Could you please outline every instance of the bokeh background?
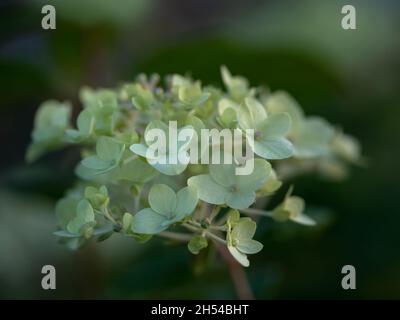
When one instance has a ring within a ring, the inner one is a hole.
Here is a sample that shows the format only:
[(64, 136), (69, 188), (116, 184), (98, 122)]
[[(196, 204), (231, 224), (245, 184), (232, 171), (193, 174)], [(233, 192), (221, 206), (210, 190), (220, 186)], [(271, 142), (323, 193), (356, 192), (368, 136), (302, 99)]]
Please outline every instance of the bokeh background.
[[(301, 103), (307, 114), (321, 115), (360, 139), (369, 166), (352, 168), (351, 176), (344, 182), (331, 182), (316, 176), (306, 176), (295, 179), (296, 193), (304, 197), (310, 205), (323, 209), (327, 221), (314, 229), (289, 223), (279, 224), (267, 219), (261, 220), (256, 237), (265, 244), (264, 250), (253, 258), (247, 273), (257, 299), (360, 299), (400, 299), (400, 234), (398, 148), (400, 109), (400, 3), (396, 0), (330, 1), (308, 0), (296, 1), (168, 0), (87, 0), (29, 1), (1, 0), (0, 5), (0, 124), (1, 147), (0, 166), (0, 298), (237, 298), (225, 265), (191, 255), (184, 246), (175, 246), (156, 239), (143, 245), (116, 235), (103, 243), (94, 243), (76, 252), (69, 252), (52, 234), (56, 225), (53, 204), (73, 182), (74, 149), (55, 152), (29, 166), (24, 163), (24, 153), (29, 142), (35, 110), (42, 101), (51, 98), (73, 101), (75, 110), (79, 110), (78, 89), (83, 85), (105, 87), (131, 80), (139, 73), (188, 73), (206, 83), (222, 86), (218, 67), (225, 63), (233, 73), (248, 77), (252, 85), (266, 84), (273, 90), (286, 89)], [(41, 267), (46, 264), (55, 265), (57, 272), (57, 291), (41, 290)], [(341, 7), (349, 2), (357, 9), (357, 30), (342, 30), (341, 25)], [(341, 287), (341, 267), (347, 264), (355, 265), (357, 272), (357, 289), (345, 291)], [(41, 30), (42, 4), (54, 4), (57, 14), (57, 30)]]

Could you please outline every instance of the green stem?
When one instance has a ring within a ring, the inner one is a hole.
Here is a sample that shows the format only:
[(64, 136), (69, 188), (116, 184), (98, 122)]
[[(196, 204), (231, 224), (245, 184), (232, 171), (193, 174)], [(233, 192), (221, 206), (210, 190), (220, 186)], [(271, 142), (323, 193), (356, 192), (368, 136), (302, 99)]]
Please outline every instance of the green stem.
[(182, 233), (172, 232), (168, 231), (164, 231), (157, 234), (157, 235), (161, 237), (167, 238), (180, 241), (189, 242), (192, 237), (191, 235)]
[(212, 230), (225, 231), (227, 231), (227, 229), (225, 225), (220, 226), (216, 225), (210, 225), (208, 228)]
[(187, 223), (192, 225), (193, 226), (198, 228), (202, 228), (202, 226), (199, 222), (191, 220), (187, 221)]
[(106, 206), (103, 210), (103, 213), (106, 218), (110, 220), (113, 224), (117, 225), (117, 223), (115, 219), (111, 216), (110, 212), (109, 212), (107, 207)]
[(195, 232), (201, 232), (205, 230), (200, 227), (202, 226), (197, 226), (190, 223), (193, 223), (193, 221), (189, 221), (187, 222), (182, 224), (182, 226), (183, 226), (189, 230)]
[[(188, 223), (184, 223), (181, 225), (192, 231), (198, 233), (200, 233), (205, 236), (215, 240), (225, 245), (226, 245), (226, 241), (213, 233), (203, 228), (202, 229), (201, 226), (199, 223), (191, 221), (186, 222)], [(193, 226), (194, 225), (189, 224), (189, 222), (194, 223), (199, 225), (200, 227)]]
[(206, 231), (205, 234), (207, 236), (212, 239), (213, 239), (222, 244), (226, 245), (228, 243), (225, 240), (214, 234), (208, 231)]

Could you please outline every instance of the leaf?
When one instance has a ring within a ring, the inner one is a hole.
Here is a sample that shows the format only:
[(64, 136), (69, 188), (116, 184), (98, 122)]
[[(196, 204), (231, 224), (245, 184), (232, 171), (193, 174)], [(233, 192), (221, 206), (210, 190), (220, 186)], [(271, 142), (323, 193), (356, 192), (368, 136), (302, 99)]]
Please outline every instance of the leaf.
[(149, 197), (148, 198), (150, 206), (154, 211), (164, 216), (169, 217), (174, 213), (177, 205), (177, 197), (175, 193), (171, 188), (166, 185), (162, 184), (157, 184), (152, 187), (149, 193)]
[(145, 208), (140, 211), (133, 216), (132, 225), (132, 230), (134, 233), (145, 234), (156, 234), (168, 228), (169, 225), (164, 222), (168, 222), (167, 217), (156, 212), (149, 208)]
[(207, 239), (201, 236), (195, 236), (189, 241), (188, 246), (188, 248), (191, 253), (197, 255), (200, 251), (201, 250), (207, 247), (208, 245)]

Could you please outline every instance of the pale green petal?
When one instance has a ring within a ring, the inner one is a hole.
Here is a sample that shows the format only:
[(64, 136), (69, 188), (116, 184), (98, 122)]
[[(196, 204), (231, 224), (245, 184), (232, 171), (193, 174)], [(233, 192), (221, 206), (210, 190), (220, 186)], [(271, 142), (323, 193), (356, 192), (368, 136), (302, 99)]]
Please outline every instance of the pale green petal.
[(150, 161), (149, 164), (158, 171), (166, 175), (172, 176), (181, 174), (187, 168), (187, 164), (183, 163), (171, 164), (165, 163), (167, 164), (160, 163), (156, 160), (152, 161)]
[(165, 216), (161, 215), (149, 208), (145, 208), (140, 211), (133, 216), (132, 225), (132, 230), (134, 233), (145, 234), (155, 234), (160, 232), (168, 228), (168, 220)]
[(150, 154), (151, 153), (147, 154), (148, 148), (146, 145), (142, 144), (134, 144), (130, 146), (130, 150), (134, 153), (143, 157), (147, 158)]
[(150, 180), (159, 175), (158, 171), (157, 171), (144, 160), (139, 158), (127, 162), (122, 165), (119, 169), (117, 176), (117, 180), (125, 180), (137, 183), (144, 183)]
[(306, 225), (308, 226), (312, 226), (316, 225), (316, 224), (315, 220), (314, 220), (308, 216), (304, 214), (300, 214), (296, 216), (291, 216), (290, 219), (291, 220), (300, 224)]
[(255, 254), (262, 250), (263, 246), (263, 244), (255, 240), (251, 239), (240, 240), (236, 245), (237, 249), (241, 252), (245, 254)]
[(336, 134), (332, 142), (332, 146), (335, 152), (341, 157), (348, 161), (355, 163), (359, 162), (361, 155), (361, 147), (359, 142), (353, 137), (344, 133), (340, 132), (341, 133)]
[(88, 200), (84, 199), (78, 203), (76, 210), (76, 214), (75, 218), (68, 223), (67, 227), (67, 231), (68, 231), (75, 234), (79, 234), (81, 230), (87, 223), (94, 222), (95, 217), (93, 209)]
[(222, 98), (218, 103), (218, 112), (220, 116), (226, 111), (229, 110), (235, 112), (235, 115), (238, 108), (238, 104), (237, 104), (233, 101), (226, 98)]
[(208, 242), (207, 239), (201, 236), (195, 236), (189, 241), (188, 246), (189, 251), (193, 254), (198, 254), (200, 250), (201, 250), (207, 247), (208, 246)]
[(122, 223), (122, 230), (125, 232), (129, 232), (131, 229), (132, 224), (133, 220), (133, 218), (132, 214), (126, 212), (123, 216)]
[(210, 164), (209, 167), (209, 173), (213, 180), (222, 186), (229, 187), (235, 184), (235, 165), (231, 164)]
[(94, 129), (95, 119), (94, 115), (92, 113), (89, 109), (84, 109), (79, 115), (77, 119), (77, 127), (79, 131), (83, 136), (87, 136), (91, 135)]
[(243, 129), (256, 129), (259, 123), (263, 122), (267, 118), (267, 114), (263, 105), (253, 98), (249, 97), (245, 99), (245, 105), (241, 105), (238, 112), (238, 118), (239, 126)]
[(236, 183), (240, 190), (247, 190), (251, 191), (259, 189), (267, 180), (271, 173), (272, 168), (270, 164), (266, 160), (260, 159), (254, 159), (254, 168), (251, 174), (247, 175), (236, 175), (235, 177)]
[(299, 157), (315, 157), (328, 154), (330, 149), (330, 145), (333, 139), (334, 135), (334, 129), (326, 121), (321, 118), (316, 117), (312, 117), (304, 121), (299, 131), (298, 135), (294, 137), (293, 141), (295, 149), (295, 155)]
[(166, 216), (170, 216), (175, 211), (177, 204), (177, 198), (175, 193), (169, 186), (162, 184), (158, 184), (153, 186), (150, 190), (148, 198), (149, 203), (151, 208), (156, 212), (162, 215)]
[(60, 225), (65, 230), (68, 224), (76, 215), (76, 210), (78, 202), (78, 200), (74, 198), (68, 197), (59, 200), (56, 205), (55, 211)]
[(291, 157), (293, 154), (293, 146), (291, 142), (285, 138), (281, 137), (277, 138), (271, 138), (263, 139), (256, 141), (248, 139), (248, 141), (254, 152), (261, 157), (274, 160), (277, 159), (285, 159)]
[(151, 140), (148, 134), (151, 129), (159, 129), (165, 133), (166, 137), (167, 140), (168, 138), (168, 127), (166, 124), (159, 120), (152, 120), (147, 126), (145, 130), (144, 137), (145, 141), (147, 145), (151, 145), (154, 141)]
[(116, 161), (120, 159), (123, 151), (124, 149), (124, 145), (119, 143), (115, 140), (113, 138), (107, 137), (104, 136), (99, 138), (96, 145), (96, 152), (99, 158), (106, 161)]
[(245, 191), (232, 192), (228, 193), (225, 199), (226, 204), (230, 207), (236, 209), (243, 209), (247, 208), (256, 201), (255, 200), (256, 195), (254, 191), (247, 191), (243, 190)]
[(291, 196), (284, 200), (284, 209), (290, 212), (292, 214), (289, 216), (294, 217), (300, 215), (304, 210), (305, 206), (305, 202), (304, 201), (301, 197), (295, 196)]
[[(178, 137), (177, 146), (177, 154), (183, 153), (188, 150), (190, 146), (194, 136), (196, 133), (195, 129), (192, 126), (188, 125), (186, 126), (181, 128), (178, 132), (177, 139)], [(185, 133), (183, 135), (182, 131), (183, 132)], [(183, 140), (181, 142), (180, 138), (181, 139)], [(171, 153), (171, 151), (168, 152)]]
[(257, 226), (255, 222), (249, 218), (241, 218), (240, 220), (233, 229), (231, 235), (233, 239), (237, 239), (240, 243), (240, 241), (252, 239), (254, 235), (256, 230), (256, 226)]
[(304, 116), (303, 111), (299, 104), (287, 93), (282, 91), (277, 91), (269, 96), (266, 103), (267, 111), (272, 114), (286, 112), (290, 115), (292, 121), (292, 125), (290, 131), (290, 133), (295, 135), (298, 131), (303, 120)]
[(192, 213), (196, 207), (198, 200), (197, 189), (193, 186), (189, 186), (180, 190), (177, 194), (177, 203), (175, 213), (177, 217), (182, 218), (186, 215), (188, 215)]
[(275, 171), (272, 169), (271, 173), (266, 182), (261, 188), (258, 192), (259, 196), (264, 196), (269, 195), (273, 193), (279, 189), (282, 185), (282, 181), (279, 180), (277, 176)]
[(106, 161), (102, 159), (95, 155), (84, 158), (81, 162), (82, 164), (83, 165), (88, 168), (96, 170), (106, 170), (110, 168), (114, 163), (110, 161)]
[(247, 267), (251, 264), (250, 263), (246, 255), (237, 250), (236, 248), (232, 246), (229, 246), (227, 247), (232, 256), (242, 265), (245, 267)]
[(285, 136), (289, 130), (291, 125), (291, 121), (290, 117), (288, 113), (276, 113), (278, 114), (273, 114), (259, 124), (256, 129), (262, 132), (264, 138)]
[(188, 185), (196, 188), (198, 193), (198, 197), (202, 200), (209, 203), (214, 204), (225, 204), (225, 198), (227, 193), (227, 189), (220, 185), (215, 182), (208, 174), (194, 176), (188, 179)]

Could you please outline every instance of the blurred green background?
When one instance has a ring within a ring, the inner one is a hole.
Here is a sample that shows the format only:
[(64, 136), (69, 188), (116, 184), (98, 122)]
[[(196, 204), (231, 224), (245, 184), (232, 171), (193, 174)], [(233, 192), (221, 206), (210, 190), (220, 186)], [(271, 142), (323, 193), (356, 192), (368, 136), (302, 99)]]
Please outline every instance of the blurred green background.
[[(220, 261), (209, 264), (201, 257), (194, 257), (185, 248), (156, 239), (142, 245), (116, 235), (107, 241), (90, 245), (77, 252), (69, 252), (52, 234), (56, 226), (53, 204), (74, 181), (73, 167), (77, 160), (77, 150), (70, 149), (52, 153), (29, 167), (24, 162), (24, 154), (30, 138), (35, 110), (42, 101), (51, 98), (73, 101), (75, 111), (79, 110), (78, 89), (83, 85), (105, 87), (131, 80), (139, 73), (188, 73), (206, 83), (222, 86), (219, 73), (220, 64), (226, 64), (233, 73), (248, 77), (252, 85), (267, 84), (272, 90), (283, 89), (292, 94), (309, 114), (321, 115), (361, 140), (368, 168), (354, 168), (348, 181), (332, 183), (313, 175), (295, 178), (296, 192), (317, 208), (328, 208), (326, 223), (313, 229), (288, 223), (280, 224), (267, 219), (261, 220), (256, 238), (264, 243), (264, 250), (252, 259), (252, 266), (246, 270), (256, 297), (260, 299), (400, 298), (400, 216), (397, 203), (399, 194), (397, 165), (400, 154), (398, 146), (400, 110), (400, 4), (397, 0), (351, 1), (357, 11), (357, 30), (341, 29), (341, 7), (350, 1), (260, 1), (204, 0), (200, 1), (124, 0), (13, 1), (3, 0), (0, 4), (0, 132), (3, 150), (0, 159), (0, 298), (237, 298), (225, 265)], [(57, 291), (41, 290), (41, 267), (47, 264), (55, 265), (57, 272)], [(42, 4), (54, 4), (57, 14), (57, 30), (41, 30)], [(357, 289), (345, 291), (341, 287), (341, 267), (347, 264), (354, 265), (357, 271)]]

